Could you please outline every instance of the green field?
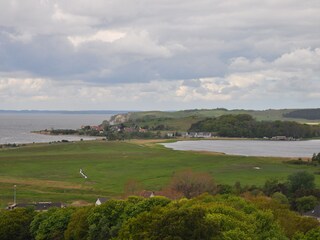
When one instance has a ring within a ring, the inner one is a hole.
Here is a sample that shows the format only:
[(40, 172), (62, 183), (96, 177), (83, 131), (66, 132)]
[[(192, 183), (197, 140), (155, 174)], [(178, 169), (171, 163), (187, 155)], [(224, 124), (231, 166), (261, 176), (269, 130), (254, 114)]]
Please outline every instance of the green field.
[[(174, 172), (183, 169), (190, 168), (196, 171), (203, 171), (211, 173), (218, 183), (233, 184), (238, 180), (243, 184), (262, 185), (267, 178), (274, 178), (285, 180), (289, 174), (299, 170), (306, 170), (310, 172), (318, 171), (315, 167), (290, 165), (282, 163), (283, 159), (275, 158), (231, 156), (171, 150), (165, 148), (161, 145), (146, 141), (116, 142), (95, 141), (53, 144), (37, 144), (15, 149), (0, 149), (0, 203), (2, 207), (13, 201), (13, 185), (17, 185), (17, 202), (34, 201), (61, 201), (70, 203), (74, 201), (81, 200), (93, 203), (98, 196), (121, 197), (126, 181), (134, 179), (142, 183), (146, 190), (159, 190), (166, 185)], [(78, 171), (81, 167), (88, 176), (88, 179), (82, 178)], [(320, 184), (320, 176), (316, 175), (316, 180), (318, 187)], [(254, 170), (257, 165), (262, 170)]]

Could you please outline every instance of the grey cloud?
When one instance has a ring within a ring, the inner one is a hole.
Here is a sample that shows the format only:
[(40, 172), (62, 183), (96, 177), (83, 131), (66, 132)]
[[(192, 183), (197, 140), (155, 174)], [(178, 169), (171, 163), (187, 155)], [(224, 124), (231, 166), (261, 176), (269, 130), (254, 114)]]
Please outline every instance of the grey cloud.
[[(194, 103), (205, 104), (215, 97), (214, 92), (218, 90), (220, 95), (237, 103), (241, 97), (250, 99), (255, 94), (261, 93), (267, 88), (271, 95), (283, 91), (297, 93), (301, 84), (300, 92), (313, 91), (303, 84), (307, 81), (310, 88), (319, 89), (319, 60), (317, 50), (320, 46), (320, 4), (319, 0), (265, 1), (259, 2), (251, 0), (228, 1), (208, 0), (193, 1), (189, 0), (154, 1), (140, 0), (112, 0), (108, 1), (100, 0), (54, 0), (0, 1), (0, 76), (22, 72), (29, 76), (38, 77), (68, 83), (77, 80), (86, 85), (106, 86), (126, 84), (147, 84), (153, 81), (171, 81), (175, 83), (182, 81), (189, 93), (195, 91), (198, 95), (193, 96)], [(112, 40), (103, 35), (96, 37), (100, 30), (112, 33), (122, 33)], [(197, 79), (213, 78), (206, 89)], [(177, 97), (177, 101), (191, 101), (192, 97)], [(81, 40), (78, 45), (73, 43), (72, 39)], [(144, 92), (153, 92), (147, 87)], [(181, 95), (186, 89), (179, 89)], [(264, 101), (271, 101), (269, 96)], [(249, 105), (254, 103), (242, 102)]]

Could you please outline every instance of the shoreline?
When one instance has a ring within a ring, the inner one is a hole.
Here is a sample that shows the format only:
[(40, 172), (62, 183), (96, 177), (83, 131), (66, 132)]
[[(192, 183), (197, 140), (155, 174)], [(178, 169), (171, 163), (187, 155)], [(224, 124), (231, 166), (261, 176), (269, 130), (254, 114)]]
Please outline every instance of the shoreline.
[[(47, 141), (42, 141), (24, 142), (16, 142), (0, 143), (0, 149), (3, 148), (14, 148), (24, 146), (26, 146), (38, 144), (42, 144), (61, 143), (73, 142), (88, 141), (101, 141), (105, 138), (103, 137), (95, 137), (85, 136), (87, 137), (76, 139), (66, 139)], [(74, 137), (78, 137), (81, 135), (49, 135), (52, 136), (63, 136)], [(10, 146), (11, 145), (13, 146)]]

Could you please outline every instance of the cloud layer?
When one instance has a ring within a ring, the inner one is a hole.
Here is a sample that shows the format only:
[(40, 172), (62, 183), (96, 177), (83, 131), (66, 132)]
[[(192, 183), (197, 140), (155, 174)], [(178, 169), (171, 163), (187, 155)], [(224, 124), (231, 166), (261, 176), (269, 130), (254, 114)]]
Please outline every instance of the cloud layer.
[(320, 97), (320, 1), (266, 1), (258, 3), (252, 0), (227, 1), (203, 0), (198, 1), (180, 0), (163, 1), (129, 0), (106, 1), (100, 0), (72, 0), (66, 1), (32, 0), (24, 1), (12, 0), (8, 1), (0, 0), (0, 109), (164, 109), (225, 107), (232, 108), (244, 108), (319, 107)]

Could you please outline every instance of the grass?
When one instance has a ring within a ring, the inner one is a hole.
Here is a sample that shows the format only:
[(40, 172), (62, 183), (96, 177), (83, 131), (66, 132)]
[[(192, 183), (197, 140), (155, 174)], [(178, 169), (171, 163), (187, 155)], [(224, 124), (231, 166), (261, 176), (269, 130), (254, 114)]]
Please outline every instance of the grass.
[[(262, 185), (266, 179), (275, 178), (285, 181), (288, 175), (296, 171), (303, 170), (314, 172), (318, 169), (310, 166), (301, 166), (285, 164), (281, 158), (250, 157), (219, 155), (198, 152), (176, 151), (167, 149), (153, 141), (106, 142), (101, 141), (89, 141), (85, 142), (52, 144), (37, 144), (15, 149), (6, 149), (0, 150), (0, 205), (4, 206), (11, 202), (13, 197), (13, 185), (17, 185), (17, 196), (18, 202), (29, 201), (61, 201), (70, 203), (77, 200), (83, 200), (93, 203), (98, 196), (119, 197), (123, 194), (124, 184), (130, 179), (134, 179), (142, 183), (146, 190), (158, 190), (165, 186), (174, 172), (188, 168), (198, 171), (210, 172), (218, 183), (233, 184), (239, 180), (243, 185), (247, 184)], [(79, 173), (81, 167), (88, 176), (88, 179), (83, 179)], [(316, 174), (316, 183), (320, 187), (320, 177)], [(254, 170), (255, 166), (259, 166), (262, 170)]]

